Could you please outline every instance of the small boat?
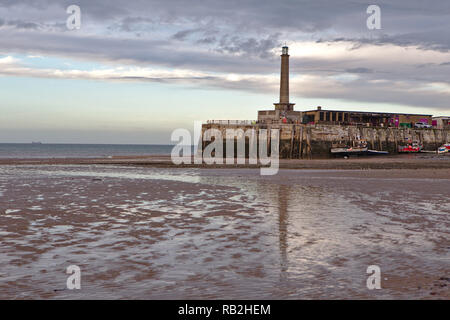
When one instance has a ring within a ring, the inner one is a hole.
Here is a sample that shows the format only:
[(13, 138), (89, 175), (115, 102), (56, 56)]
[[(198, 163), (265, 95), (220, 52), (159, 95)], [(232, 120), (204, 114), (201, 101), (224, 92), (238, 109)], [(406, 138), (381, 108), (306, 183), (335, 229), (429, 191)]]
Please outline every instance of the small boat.
[(448, 153), (449, 151), (450, 150), (444, 147), (440, 147), (439, 149), (438, 147), (437, 153), (439, 154)]
[(388, 151), (384, 151), (372, 150), (368, 150), (367, 153), (369, 155), (388, 155), (389, 153)]
[(368, 151), (368, 149), (366, 146), (365, 148), (359, 147), (340, 147), (336, 148), (331, 148), (330, 152), (333, 154), (344, 154), (342, 153), (354, 154)]
[(341, 142), (336, 144), (333, 144), (331, 149), (330, 150), (331, 154), (335, 156), (341, 156), (348, 157), (351, 155), (361, 155), (367, 152), (368, 151), (367, 142), (363, 140), (359, 140), (361, 141), (356, 141), (353, 146), (349, 146), (349, 145)]
[(450, 143), (446, 143), (448, 144), (445, 144), (438, 148), (437, 153), (440, 154), (446, 153), (450, 152)]
[(421, 152), (422, 148), (423, 148), (421, 144), (418, 142), (413, 142), (413, 143), (405, 145), (406, 146), (399, 146), (398, 148), (398, 152), (401, 153), (417, 153)]

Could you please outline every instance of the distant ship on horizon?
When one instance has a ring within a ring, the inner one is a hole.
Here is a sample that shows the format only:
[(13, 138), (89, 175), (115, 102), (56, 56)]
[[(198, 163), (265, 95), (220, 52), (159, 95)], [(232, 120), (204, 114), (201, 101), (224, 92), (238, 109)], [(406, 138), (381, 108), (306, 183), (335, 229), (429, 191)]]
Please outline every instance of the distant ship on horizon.
[(42, 142), (38, 141), (37, 142), (33, 141), (33, 142), (30, 143), (33, 144), (44, 144)]

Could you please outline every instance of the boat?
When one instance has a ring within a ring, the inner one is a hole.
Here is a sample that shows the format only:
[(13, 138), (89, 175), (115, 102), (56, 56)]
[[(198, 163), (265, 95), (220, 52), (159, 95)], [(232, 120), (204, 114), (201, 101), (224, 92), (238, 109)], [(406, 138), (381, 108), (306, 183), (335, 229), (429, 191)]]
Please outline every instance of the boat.
[(349, 147), (345, 147), (331, 148), (331, 152), (332, 154), (347, 153), (357, 153), (369, 151), (367, 147), (363, 148)]
[(368, 150), (367, 153), (369, 155), (388, 155), (389, 153), (388, 151), (384, 151), (372, 150)]
[(437, 153), (440, 154), (446, 153), (450, 152), (450, 143), (446, 143), (448, 144), (445, 144), (438, 148)]
[(444, 147), (439, 147), (437, 151), (438, 154), (448, 153), (449, 151), (450, 150)]
[(336, 157), (341, 156), (345, 158), (349, 158), (351, 156), (360, 156), (383, 155), (387, 155), (390, 153), (387, 151), (372, 150), (368, 149), (368, 144), (366, 140), (357, 140), (352, 143), (354, 145), (352, 146), (341, 141), (337, 143), (332, 144), (332, 148), (330, 150), (331, 154)]
[(400, 146), (398, 148), (398, 152), (401, 153), (420, 153), (423, 147), (419, 142), (415, 141), (411, 143), (406, 145)]
[(340, 142), (332, 145), (332, 147), (330, 150), (331, 154), (335, 155), (336, 156), (341, 156), (348, 157), (351, 155), (360, 155), (365, 153), (368, 151), (367, 142), (363, 140), (362, 140), (354, 142), (354, 146), (350, 146), (347, 144)]

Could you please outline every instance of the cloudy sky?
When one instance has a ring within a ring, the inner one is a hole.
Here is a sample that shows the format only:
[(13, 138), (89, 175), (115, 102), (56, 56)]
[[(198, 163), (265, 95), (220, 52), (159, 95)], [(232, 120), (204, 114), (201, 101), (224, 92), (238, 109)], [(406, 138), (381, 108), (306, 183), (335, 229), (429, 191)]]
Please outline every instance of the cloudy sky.
[[(195, 120), (219, 119), (255, 119), (258, 109), (271, 109), (278, 98), (280, 46), (287, 42), (291, 56), (291, 99), (296, 105), (296, 110), (310, 110), (320, 105), (324, 108), (450, 115), (450, 1), (391, 0), (387, 1), (285, 0), (272, 1), (258, 0), (69, 0), (0, 0), (0, 142), (27, 142), (31, 141), (83, 143), (168, 143), (173, 128), (191, 129)], [(381, 30), (368, 30), (366, 8), (373, 3), (381, 8)], [(81, 8), (81, 27), (77, 30), (69, 30), (66, 25), (68, 6), (74, 4)]]

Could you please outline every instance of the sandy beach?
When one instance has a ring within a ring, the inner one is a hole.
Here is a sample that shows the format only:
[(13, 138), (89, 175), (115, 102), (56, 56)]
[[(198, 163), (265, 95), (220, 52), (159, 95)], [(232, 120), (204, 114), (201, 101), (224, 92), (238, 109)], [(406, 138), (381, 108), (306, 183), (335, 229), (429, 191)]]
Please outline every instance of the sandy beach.
[[(120, 157), (109, 159), (80, 159), (0, 160), (0, 299), (48, 298), (63, 299), (108, 298), (161, 299), (449, 299), (450, 271), (450, 170), (449, 161), (416, 157), (283, 161), (276, 176), (260, 176), (257, 168), (174, 168), (165, 156), (148, 157)], [(74, 264), (82, 269), (82, 290), (67, 290), (65, 268)], [(368, 290), (366, 269), (369, 265), (378, 265), (382, 273), (382, 290)], [(409, 169), (395, 169), (400, 165)]]
[[(439, 170), (446, 169), (450, 169), (450, 154), (439, 155), (431, 154), (406, 154), (404, 155), (369, 157), (359, 157), (347, 159), (340, 158), (332, 159), (280, 159), (279, 164), (281, 169), (341, 169), (345, 170), (372, 169), (434, 169)], [(203, 168), (207, 169), (226, 168), (257, 168), (261, 165), (208, 165), (204, 164), (200, 165), (194, 163), (177, 165), (173, 164), (170, 156), (166, 155), (151, 155), (149, 156), (114, 156), (106, 158), (55, 158), (33, 159), (14, 159), (8, 158), (4, 159), (0, 158), (0, 165), (87, 165), (85, 164), (111, 165), (144, 166), (166, 168)]]

